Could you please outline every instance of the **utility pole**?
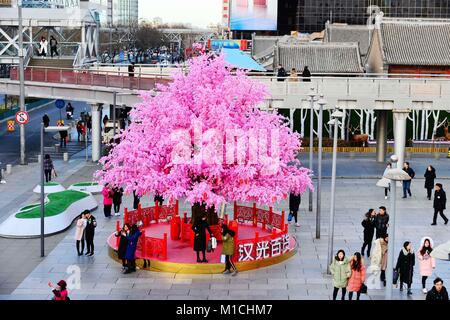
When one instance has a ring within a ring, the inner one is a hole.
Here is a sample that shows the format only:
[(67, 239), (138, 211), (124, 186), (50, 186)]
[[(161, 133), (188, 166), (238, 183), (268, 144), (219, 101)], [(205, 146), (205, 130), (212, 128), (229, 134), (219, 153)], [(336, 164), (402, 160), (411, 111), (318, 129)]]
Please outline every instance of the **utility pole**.
[[(19, 105), (20, 111), (26, 112), (25, 99), (24, 73), (24, 59), (23, 36), (22, 13), (22, 0), (17, 0), (18, 14), (18, 23), (19, 45), (19, 78), (20, 84)], [(25, 130), (25, 125), (21, 124), (20, 127), (20, 165), (26, 165), (26, 143), (25, 139), (26, 135)]]

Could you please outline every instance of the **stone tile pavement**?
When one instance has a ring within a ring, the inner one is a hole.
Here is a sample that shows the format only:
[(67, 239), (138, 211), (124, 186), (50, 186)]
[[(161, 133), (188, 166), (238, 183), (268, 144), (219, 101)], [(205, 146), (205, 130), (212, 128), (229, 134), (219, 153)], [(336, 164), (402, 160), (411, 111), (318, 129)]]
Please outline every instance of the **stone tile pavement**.
[[(95, 239), (96, 253), (93, 257), (77, 257), (75, 248), (73, 228), (64, 234), (64, 238), (60, 242), (48, 255), (17, 287), (12, 293), (1, 295), (0, 299), (49, 299), (51, 293), (47, 285), (48, 280), (55, 281), (70, 278), (66, 268), (74, 265), (79, 267), (81, 272), (81, 289), (70, 291), (71, 299), (90, 300), (98, 299), (167, 300), (224, 300), (237, 299), (241, 300), (264, 299), (316, 300), (331, 299), (332, 291), (331, 277), (326, 275), (330, 189), (330, 181), (324, 179), (322, 198), (321, 239), (315, 239), (315, 214), (307, 211), (307, 194), (303, 198), (300, 213), (300, 227), (289, 226), (292, 234), (296, 236), (299, 243), (299, 253), (284, 263), (253, 271), (241, 272), (235, 278), (224, 275), (193, 275), (150, 272), (141, 269), (132, 274), (125, 275), (120, 272), (121, 266), (110, 258), (107, 252), (106, 239), (114, 229), (115, 219), (108, 220), (104, 218), (101, 208), (93, 212), (99, 222)], [(375, 186), (376, 179), (339, 179), (336, 186), (335, 251), (342, 248), (350, 255), (360, 250), (362, 242), (362, 228), (360, 224), (364, 214), (370, 208), (377, 208), (382, 205), (389, 209), (389, 199), (385, 201), (383, 190)], [(432, 218), (432, 203), (426, 199), (422, 181), (414, 181), (412, 185), (413, 198), (403, 199), (397, 194), (397, 220), (395, 257), (406, 239), (412, 241), (415, 250), (420, 246), (418, 242), (422, 236), (431, 236), (437, 245), (450, 239), (450, 226), (444, 226), (441, 220), (436, 228), (430, 225)], [(397, 288), (394, 292), (394, 299), (409, 300), (423, 300), (425, 295), (421, 292), (420, 276), (416, 265), (413, 286), (413, 295), (409, 297), (400, 293)], [(437, 267), (433, 275), (442, 277), (448, 286), (450, 282), (449, 261), (437, 261)], [(363, 300), (383, 299), (385, 290), (370, 290), (368, 295), (362, 295)], [(152, 198), (146, 196), (142, 201), (144, 206), (149, 204)], [(274, 209), (279, 210), (286, 208), (287, 203), (282, 203)], [(132, 198), (126, 198), (125, 205), (131, 208)], [(432, 286), (431, 278), (428, 282), (428, 288)], [(187, 210), (186, 206), (182, 205), (181, 210)]]

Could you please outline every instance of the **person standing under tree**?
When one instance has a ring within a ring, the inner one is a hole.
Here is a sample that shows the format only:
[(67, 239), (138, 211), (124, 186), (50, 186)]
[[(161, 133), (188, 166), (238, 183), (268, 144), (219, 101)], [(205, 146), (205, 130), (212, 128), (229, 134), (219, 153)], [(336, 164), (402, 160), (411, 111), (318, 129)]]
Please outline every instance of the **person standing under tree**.
[(108, 183), (103, 187), (102, 191), (104, 208), (104, 215), (106, 218), (110, 218), (111, 216), (111, 212), (113, 201), (113, 192), (110, 188)]
[(431, 276), (436, 265), (435, 258), (430, 255), (433, 249), (433, 242), (430, 237), (426, 237), (421, 239), (421, 246), (417, 253), (417, 257), (419, 262), (419, 266), (420, 274), (422, 277), (422, 290), (425, 295), (427, 292), (426, 285), (426, 281), (429, 276)]
[(407, 294), (410, 295), (412, 294), (411, 290), (411, 286), (413, 279), (413, 275), (414, 271), (413, 268), (415, 264), (415, 256), (412, 250), (411, 242), (406, 241), (403, 246), (399, 254), (397, 262), (395, 269), (399, 272), (400, 280), (400, 291), (403, 291), (403, 284), (406, 283), (408, 289)]
[[(206, 240), (206, 231), (207, 229), (209, 233), (212, 238), (212, 233), (208, 223), (207, 220), (206, 222), (207, 217), (205, 213), (201, 218), (202, 219), (198, 219), (192, 227), (192, 229), (194, 233), (194, 251), (196, 251), (197, 257), (197, 262), (200, 263), (207, 263), (205, 252), (206, 252), (207, 241)], [(201, 261), (200, 258), (200, 252), (202, 252), (203, 259)]]
[(120, 209), (122, 202), (123, 192), (124, 192), (123, 188), (115, 187), (113, 190), (113, 200), (115, 216), (120, 216)]
[(439, 214), (444, 220), (445, 225), (449, 222), (448, 218), (444, 215), (444, 211), (446, 208), (446, 194), (443, 188), (442, 184), (438, 183), (435, 186), (434, 202), (433, 205), (434, 210), (433, 223), (430, 225), (437, 225), (437, 215)]
[(371, 248), (374, 235), (375, 231), (375, 224), (374, 226), (376, 213), (374, 209), (369, 209), (369, 210), (366, 214), (364, 219), (361, 224), (362, 225), (364, 229), (363, 234), (364, 241), (363, 245), (361, 249), (361, 255), (364, 255), (364, 252), (367, 245), (367, 257), (370, 257)]
[(410, 166), (409, 162), (405, 162), (403, 167), (403, 171), (404, 171), (410, 176), (411, 180), (403, 180), (403, 197), (401, 198), (407, 198), (407, 192), (411, 198), (412, 197), (411, 188), (410, 190), (412, 180), (415, 176), (415, 172), (414, 171)]
[(123, 230), (118, 231), (115, 233), (115, 237), (120, 237), (119, 242), (118, 249), (117, 254), (118, 252), (118, 257), (122, 262), (122, 271), (125, 271), (127, 266), (127, 261), (125, 257), (128, 244), (127, 236), (129, 235), (130, 231), (130, 227), (128, 223), (125, 223), (122, 229)]
[(133, 209), (136, 210), (137, 210), (140, 202), (140, 197), (134, 189), (133, 192)]
[(94, 241), (95, 229), (97, 225), (96, 219), (95, 218), (88, 209), (84, 211), (87, 221), (85, 231), (87, 250), (86, 256), (93, 256), (94, 254)]
[(136, 262), (135, 255), (139, 238), (142, 234), (138, 227), (134, 224), (131, 228), (130, 234), (126, 237), (127, 241), (127, 247), (126, 251), (125, 258), (127, 262), (127, 266), (125, 272), (123, 273), (127, 274), (136, 271)]
[(430, 165), (429, 165), (426, 170), (424, 175), (425, 179), (425, 184), (424, 186), (426, 190), (427, 188), (427, 199), (430, 200), (431, 200), (432, 191), (434, 187), (434, 183), (436, 176), (436, 172), (434, 167)]
[(289, 214), (294, 218), (296, 227), (300, 227), (300, 225), (298, 222), (298, 215), (299, 207), (301, 203), (301, 196), (300, 194), (296, 195), (292, 193), (290, 193), (289, 198), (289, 208), (290, 212)]
[(229, 274), (231, 271), (232, 268), (233, 270), (232, 276), (235, 276), (238, 272), (236, 267), (232, 260), (232, 259), (234, 252), (234, 239), (235, 233), (233, 230), (229, 229), (227, 225), (223, 223), (222, 228), (222, 237), (223, 243), (222, 250), (222, 254), (225, 255), (225, 269), (222, 274)]
[(55, 39), (53, 35), (51, 35), (50, 42), (50, 46), (51, 56), (53, 59), (54, 54), (59, 57), (59, 54), (57, 50), (58, 41)]
[(343, 290), (342, 291), (342, 295), (341, 300), (345, 300), (346, 290), (348, 283), (348, 281), (351, 276), (352, 272), (350, 266), (349, 261), (347, 257), (345, 257), (345, 251), (340, 249), (337, 253), (330, 266), (330, 271), (333, 277), (333, 300), (336, 300), (339, 289)]

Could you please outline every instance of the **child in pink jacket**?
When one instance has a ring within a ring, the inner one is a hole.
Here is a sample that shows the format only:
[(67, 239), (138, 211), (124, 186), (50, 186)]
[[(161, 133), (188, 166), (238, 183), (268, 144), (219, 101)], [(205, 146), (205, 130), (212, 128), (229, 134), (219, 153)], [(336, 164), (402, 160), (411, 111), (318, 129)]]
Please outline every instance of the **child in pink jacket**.
[(435, 267), (435, 259), (430, 255), (432, 251), (433, 243), (432, 239), (429, 237), (425, 237), (421, 239), (421, 248), (417, 251), (417, 255), (419, 262), (420, 275), (422, 276), (422, 281), (423, 293), (426, 294), (427, 292), (426, 285), (426, 281), (429, 276), (431, 276)]

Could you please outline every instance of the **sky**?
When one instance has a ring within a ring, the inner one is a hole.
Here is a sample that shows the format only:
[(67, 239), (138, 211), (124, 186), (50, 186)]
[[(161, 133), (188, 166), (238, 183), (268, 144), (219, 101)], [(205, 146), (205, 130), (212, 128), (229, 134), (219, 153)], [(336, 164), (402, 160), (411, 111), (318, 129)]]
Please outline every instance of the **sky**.
[(154, 17), (161, 17), (164, 23), (190, 23), (196, 27), (205, 27), (210, 23), (216, 24), (221, 22), (222, 10), (222, 0), (139, 0), (139, 18), (144, 18), (152, 22)]

